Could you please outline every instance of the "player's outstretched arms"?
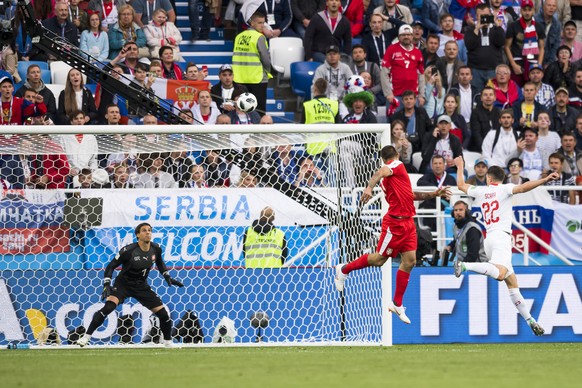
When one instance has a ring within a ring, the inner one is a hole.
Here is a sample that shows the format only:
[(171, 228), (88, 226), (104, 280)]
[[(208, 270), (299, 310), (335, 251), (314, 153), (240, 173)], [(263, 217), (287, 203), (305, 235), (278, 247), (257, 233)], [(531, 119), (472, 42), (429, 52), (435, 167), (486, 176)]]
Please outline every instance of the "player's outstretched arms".
[(166, 271), (163, 275), (165, 280), (170, 288), (172, 286), (174, 285), (180, 287), (184, 287), (184, 284), (178, 280), (177, 279), (173, 279)]
[(462, 157), (463, 156), (459, 156), (454, 159), (455, 165), (457, 167), (457, 171), (461, 172), (457, 174), (457, 185), (458, 189), (466, 193), (470, 187), (470, 185), (466, 183), (465, 183), (463, 170), (464, 172), (464, 161)]
[(533, 181), (529, 181), (522, 184), (518, 185), (513, 188), (512, 193), (515, 194), (524, 193), (532, 190), (550, 181), (557, 180), (560, 178), (559, 173), (553, 172), (544, 178)]
[(393, 174), (391, 168), (385, 165), (378, 169), (370, 179), (367, 186), (364, 191), (359, 201), (363, 204), (367, 203), (371, 199), (373, 195), (373, 190), (380, 180), (385, 177)]

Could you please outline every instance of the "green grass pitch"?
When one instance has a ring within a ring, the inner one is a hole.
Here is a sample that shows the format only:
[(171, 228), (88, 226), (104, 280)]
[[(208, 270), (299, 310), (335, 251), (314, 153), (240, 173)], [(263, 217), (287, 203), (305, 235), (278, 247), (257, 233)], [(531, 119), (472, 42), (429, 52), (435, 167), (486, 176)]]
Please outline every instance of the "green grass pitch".
[(261, 347), (239, 348), (127, 349), (36, 350), (0, 350), (0, 378), (2, 387), (82, 387), (160, 387), (252, 387), (256, 388), (297, 387), (466, 387), (557, 388), (582, 386), (582, 342), (573, 344), (411, 345), (388, 347)]

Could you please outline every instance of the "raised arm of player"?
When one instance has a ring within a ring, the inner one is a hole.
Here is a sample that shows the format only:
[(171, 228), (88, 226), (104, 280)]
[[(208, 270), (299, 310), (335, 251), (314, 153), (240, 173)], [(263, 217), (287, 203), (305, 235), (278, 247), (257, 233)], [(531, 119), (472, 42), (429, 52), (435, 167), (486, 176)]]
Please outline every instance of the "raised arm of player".
[(553, 172), (544, 178), (533, 181), (529, 181), (519, 185), (514, 186), (512, 192), (514, 194), (524, 193), (532, 190), (539, 186), (543, 185), (550, 181), (556, 180), (560, 178), (559, 173)]
[(384, 165), (376, 171), (370, 179), (367, 186), (362, 195), (360, 200), (362, 204), (367, 203), (373, 196), (372, 192), (376, 185), (385, 177), (389, 176), (393, 174), (392, 169), (386, 165)]
[(421, 201), (431, 199), (438, 197), (443, 197), (447, 200), (449, 200), (452, 194), (452, 193), (449, 188), (450, 187), (440, 187), (442, 188), (437, 188), (437, 190), (433, 192), (413, 192), (415, 202), (416, 201)]
[(462, 157), (463, 156), (459, 156), (454, 159), (455, 165), (460, 173), (458, 174), (457, 175), (457, 185), (458, 189), (466, 193), (471, 186), (471, 185), (465, 183), (463, 171), (464, 171), (464, 161)]

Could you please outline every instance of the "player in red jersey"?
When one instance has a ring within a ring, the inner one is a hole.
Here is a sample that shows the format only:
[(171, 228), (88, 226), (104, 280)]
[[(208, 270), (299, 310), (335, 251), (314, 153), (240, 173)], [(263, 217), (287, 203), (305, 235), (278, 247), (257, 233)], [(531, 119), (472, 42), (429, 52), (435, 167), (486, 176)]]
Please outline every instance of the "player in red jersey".
[[(400, 97), (407, 90), (413, 90), (423, 100), (424, 92), (423, 81), (424, 83), (424, 61), (422, 53), (419, 49), (414, 46), (412, 38), (413, 36), (413, 30), (411, 26), (407, 25), (403, 25), (399, 28), (398, 43), (390, 45), (386, 51), (382, 61), (382, 72), (381, 79), (383, 92), (387, 99), (389, 104), (392, 103), (394, 97)], [(420, 102), (424, 105), (424, 100)]]
[(439, 197), (449, 198), (451, 194), (447, 187), (440, 188), (433, 192), (413, 192), (409, 177), (404, 165), (399, 159), (399, 154), (393, 146), (384, 146), (381, 151), (381, 155), (384, 165), (372, 176), (360, 200), (364, 204), (372, 198), (372, 191), (379, 182), (389, 205), (389, 209), (382, 222), (382, 231), (377, 248), (375, 253), (365, 254), (350, 263), (336, 266), (335, 284), (338, 291), (342, 291), (348, 274), (352, 271), (372, 266), (381, 266), (391, 257), (401, 254), (401, 263), (396, 275), (396, 286), (393, 300), (389, 307), (390, 311), (396, 314), (405, 323), (411, 323), (405, 313), (405, 309), (402, 305), (402, 300), (409, 280), (410, 274), (416, 263), (417, 236), (413, 217), (416, 213), (414, 204), (414, 200), (424, 200)]

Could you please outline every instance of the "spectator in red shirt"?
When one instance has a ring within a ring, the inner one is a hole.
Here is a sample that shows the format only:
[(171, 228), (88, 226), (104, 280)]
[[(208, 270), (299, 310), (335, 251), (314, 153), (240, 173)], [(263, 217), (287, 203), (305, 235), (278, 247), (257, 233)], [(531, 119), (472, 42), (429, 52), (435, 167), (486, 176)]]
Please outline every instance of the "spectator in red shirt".
[(420, 105), (424, 105), (425, 101), (424, 97), (424, 60), (421, 51), (413, 45), (412, 39), (413, 31), (412, 27), (408, 25), (404, 25), (399, 28), (398, 43), (389, 46), (383, 58), (381, 78), (383, 91), (387, 101), (387, 105), (392, 103), (393, 99), (397, 98), (402, 102), (401, 95), (406, 90), (413, 90), (416, 95), (420, 95), (419, 99)]

